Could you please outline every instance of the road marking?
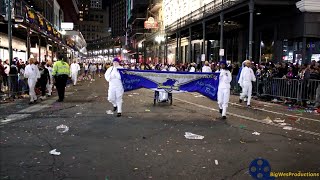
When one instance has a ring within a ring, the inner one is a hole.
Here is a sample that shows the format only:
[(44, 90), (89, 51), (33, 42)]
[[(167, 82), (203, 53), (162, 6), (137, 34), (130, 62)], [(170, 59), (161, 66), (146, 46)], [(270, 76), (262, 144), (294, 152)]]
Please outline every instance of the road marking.
[[(1, 120), (0, 121), (0, 125), (8, 124), (9, 122), (21, 120), (26, 118), (32, 115), (27, 113), (32, 113), (37, 112), (45, 108), (51, 107), (48, 105), (50, 105), (57, 101), (54, 99), (50, 99), (45, 101), (39, 103), (39, 104), (34, 105), (19, 111), (18, 112), (17, 114), (12, 114)], [(74, 93), (72, 92), (66, 92), (65, 95), (71, 95)]]
[[(251, 121), (252, 121), (256, 122), (273, 126), (283, 128), (283, 126), (273, 123), (264, 122), (263, 120), (259, 120), (254, 118), (249, 117), (236, 114), (227, 112), (229, 113), (226, 114), (233, 116), (244, 119)], [(187, 101), (177, 98), (173, 98), (176, 100), (189, 104), (202, 108), (214, 111), (219, 112), (219, 110), (213, 108), (207, 107), (202, 105)], [(292, 127), (292, 131), (295, 131), (307, 134), (318, 136), (320, 136), (320, 133), (310, 131), (296, 128)]]
[[(299, 118), (312, 121), (316, 122), (320, 122), (320, 120), (309, 118), (299, 116), (287, 114), (286, 113), (282, 113), (269, 110), (259, 108), (253, 107), (253, 109), (255, 109), (267, 112), (276, 114), (281, 115), (283, 115), (291, 117)], [(236, 106), (243, 107), (245, 107), (236, 103), (233, 103), (229, 102), (229, 104)]]
[(30, 116), (32, 115), (30, 114), (12, 114), (8, 116), (4, 119), (0, 121), (0, 125), (3, 125), (8, 123), (12, 121), (14, 121), (21, 120)]

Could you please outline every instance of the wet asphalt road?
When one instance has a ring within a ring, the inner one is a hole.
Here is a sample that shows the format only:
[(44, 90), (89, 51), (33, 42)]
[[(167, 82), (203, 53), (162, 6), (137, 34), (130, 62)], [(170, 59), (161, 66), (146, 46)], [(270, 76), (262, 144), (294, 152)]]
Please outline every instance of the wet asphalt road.
[[(40, 180), (69, 180), (73, 179), (94, 180), (102, 180), (181, 179), (185, 180), (238, 179), (252, 179), (249, 173), (249, 166), (252, 160), (261, 157), (269, 161), (272, 171), (279, 172), (320, 172), (320, 115), (313, 113), (305, 112), (295, 109), (289, 110), (285, 106), (257, 101), (252, 102), (253, 108), (248, 109), (242, 104), (237, 103), (237, 97), (232, 95), (227, 121), (216, 120), (219, 116), (217, 103), (195, 93), (174, 94), (173, 106), (163, 102), (153, 107), (153, 92), (145, 89), (125, 93), (123, 117), (118, 118), (105, 112), (111, 109), (111, 104), (106, 101), (107, 84), (103, 78), (93, 82), (82, 82), (77, 86), (67, 88), (67, 95), (65, 103), (57, 103), (55, 96), (30, 107), (25, 100), (18, 100), (13, 103), (0, 104), (0, 124), (1, 172), (0, 179), (15, 180), (25, 179)], [(205, 136), (203, 140), (189, 140), (184, 137), (185, 131)], [(286, 130), (278, 123), (269, 123), (277, 118), (284, 121), (293, 130)], [(55, 128), (62, 124), (67, 125), (70, 129), (65, 133), (59, 133)], [(62, 154), (55, 156), (48, 154), (51, 149), (55, 149)], [(291, 178), (278, 178), (279, 179), (306, 179), (305, 178)], [(253, 135), (256, 131), (261, 135)]]

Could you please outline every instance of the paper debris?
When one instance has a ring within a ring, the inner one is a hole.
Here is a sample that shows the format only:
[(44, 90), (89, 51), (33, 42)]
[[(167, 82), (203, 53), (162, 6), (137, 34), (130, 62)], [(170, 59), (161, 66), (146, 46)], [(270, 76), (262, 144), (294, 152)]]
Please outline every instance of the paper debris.
[(279, 123), (279, 125), (284, 126), (288, 125), (290, 124), (284, 123)]
[(62, 125), (57, 126), (56, 129), (59, 133), (64, 133), (68, 131), (69, 131), (69, 127), (65, 125), (61, 124)]
[(144, 110), (147, 112), (150, 112), (150, 110), (148, 109)]
[(257, 136), (261, 134), (258, 132), (254, 132), (251, 134), (256, 135), (257, 135)]
[(202, 139), (205, 137), (200, 135), (199, 135), (188, 132), (185, 132), (185, 136), (184, 134), (185, 138), (190, 139)]
[(61, 154), (61, 152), (57, 152), (56, 149), (54, 149), (49, 152), (51, 155), (57, 155), (57, 156)]
[(83, 113), (80, 112), (75, 114), (80, 115)]
[(218, 160), (215, 160), (215, 165), (218, 165)]
[(127, 96), (132, 97), (134, 96), (130, 94)]
[(130, 116), (127, 118), (132, 119), (132, 117)]
[(180, 153), (183, 151), (178, 150), (175, 152)]
[(286, 126), (282, 128), (285, 130), (292, 130), (293, 128), (289, 126)]
[(273, 122), (270, 117), (266, 117), (263, 121), (267, 123), (273, 123)]
[(286, 121), (284, 120), (279, 119), (281, 118), (276, 118), (274, 121), (274, 122), (279, 123), (284, 123)]
[(242, 129), (246, 128), (246, 126), (244, 125), (240, 125), (239, 128)]
[(139, 95), (139, 93), (131, 93), (134, 95)]
[(111, 110), (107, 110), (106, 113), (110, 115), (114, 114)]

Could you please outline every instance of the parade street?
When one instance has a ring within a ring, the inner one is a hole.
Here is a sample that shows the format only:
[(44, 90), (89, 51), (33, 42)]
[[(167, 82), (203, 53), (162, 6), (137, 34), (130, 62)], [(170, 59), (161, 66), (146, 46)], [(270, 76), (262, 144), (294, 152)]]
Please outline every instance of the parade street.
[[(116, 113), (112, 114), (112, 105), (106, 100), (107, 90), (107, 84), (104, 78), (98, 78), (95, 82), (83, 81), (76, 86), (67, 87), (65, 102), (58, 102), (56, 93), (51, 97), (43, 101), (39, 101), (33, 105), (28, 105), (27, 99), (0, 105), (1, 135), (0, 143), (1, 153), (1, 180), (18, 180), (22, 179), (43, 180), (69, 180), (73, 179), (94, 180), (119, 180), (166, 179), (200, 180), (223, 179), (252, 179), (249, 172), (250, 163), (255, 159), (262, 158), (268, 161), (272, 172), (320, 172), (320, 115), (313, 112), (306, 112), (299, 110), (288, 110), (287, 106), (254, 100), (251, 108), (247, 108), (245, 103), (239, 104), (237, 96), (231, 96), (226, 121), (217, 119), (220, 115), (217, 103), (197, 93), (187, 93), (173, 94), (173, 104), (165, 103), (159, 103), (154, 106), (153, 101), (154, 92), (147, 89), (141, 89), (124, 93), (123, 113), (121, 117), (116, 117)], [(202, 139), (188, 139), (184, 136), (187, 131), (205, 137)], [(69, 128), (62, 132), (55, 127), (65, 125)], [(55, 149), (62, 154), (53, 155), (48, 152)], [(278, 179), (305, 179), (300, 177), (284, 177)]]

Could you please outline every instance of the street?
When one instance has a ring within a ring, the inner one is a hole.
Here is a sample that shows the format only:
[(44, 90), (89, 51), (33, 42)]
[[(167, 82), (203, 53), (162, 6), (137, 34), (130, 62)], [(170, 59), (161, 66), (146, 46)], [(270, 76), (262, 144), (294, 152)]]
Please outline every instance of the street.
[[(27, 98), (10, 103), (0, 105), (0, 117), (1, 179), (8, 180), (30, 179), (35, 180), (69, 180), (73, 179), (94, 180), (104, 180), (181, 179), (185, 180), (238, 179), (252, 179), (249, 172), (249, 164), (255, 159), (260, 157), (270, 162), (271, 172), (320, 172), (320, 115), (313, 112), (304, 112), (300, 110), (277, 104), (253, 100), (251, 108), (246, 108), (245, 103), (239, 104), (237, 96), (231, 96), (226, 122), (216, 119), (220, 116), (217, 103), (197, 93), (189, 93), (173, 94), (173, 106), (166, 103), (159, 103), (153, 106), (153, 90), (141, 89), (125, 93), (122, 117), (116, 117), (116, 113), (112, 114), (105, 113), (113, 107), (106, 99), (107, 91), (107, 84), (104, 78), (97, 78), (95, 82), (83, 81), (76, 86), (67, 87), (65, 102), (61, 103), (56, 102), (56, 95), (34, 105), (29, 106)], [(203, 140), (185, 138), (185, 131), (204, 136)], [(64, 133), (59, 132), (56, 127), (63, 124), (69, 127), (68, 131)], [(53, 156), (48, 152), (54, 149), (62, 154)], [(306, 179), (302, 177), (276, 178), (279, 179)], [(285, 130), (283, 126), (288, 126), (290, 130)], [(319, 179), (320, 177), (314, 177), (309, 179)]]

